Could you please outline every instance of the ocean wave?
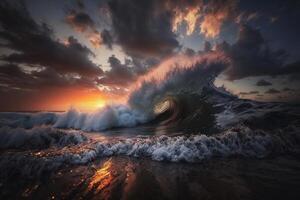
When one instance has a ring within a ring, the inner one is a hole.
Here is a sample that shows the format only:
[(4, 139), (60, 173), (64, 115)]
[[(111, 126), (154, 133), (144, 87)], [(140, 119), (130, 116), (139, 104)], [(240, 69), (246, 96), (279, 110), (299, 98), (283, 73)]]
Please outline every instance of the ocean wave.
[(17, 112), (1, 112), (0, 115), (0, 127), (5, 127), (5, 126), (13, 128), (24, 128), (28, 129), (32, 128), (36, 126), (46, 125), (50, 125), (55, 123), (59, 115), (58, 113), (50, 112), (27, 113)]
[(170, 137), (166, 136), (140, 137), (116, 140), (108, 142), (102, 142), (96, 143), (93, 147), (93, 149), (78, 156), (85, 160), (93, 159), (93, 156), (97, 157), (119, 155), (124, 155), (138, 157), (148, 157), (158, 161), (166, 161), (177, 162), (181, 161), (190, 162), (197, 162), (214, 157), (242, 156), (243, 157), (264, 157), (272, 153), (294, 150), (300, 140), (299, 136), (295, 132), (291, 132), (285, 136), (275, 134), (271, 135), (263, 131), (254, 131), (246, 127), (242, 126), (224, 132), (224, 133), (214, 136), (201, 135), (181, 136)]
[[(53, 135), (62, 134), (61, 139), (55, 140), (54, 146), (37, 151), (12, 152), (3, 152), (0, 158), (0, 170), (14, 170), (10, 173), (15, 173), (19, 170), (25, 176), (30, 176), (37, 171), (41, 174), (54, 170), (65, 164), (70, 164), (75, 165), (88, 163), (98, 158), (114, 156), (127, 156), (139, 158), (148, 158), (158, 161), (181, 162), (190, 162), (188, 163), (201, 162), (214, 158), (240, 157), (263, 158), (272, 155), (294, 152), (292, 153), (299, 153), (299, 127), (290, 127), (284, 130), (279, 130), (275, 133), (270, 134), (263, 131), (254, 131), (247, 127), (243, 126), (237, 126), (220, 134), (212, 136), (202, 135), (160, 136), (138, 136), (129, 138), (119, 137), (105, 137), (101, 139), (94, 139), (90, 138), (87, 140), (84, 136), (72, 133), (66, 137), (66, 133), (58, 132)], [(26, 143), (31, 145), (35, 143), (38, 148), (42, 145), (48, 146), (43, 139), (47, 130), (49, 135), (53, 134), (51, 129), (35, 130), (36, 136), (29, 137), (21, 142), (19, 136), (13, 136), (9, 139), (1, 139), (1, 146), (5, 145), (4, 141), (13, 141), (13, 138), (17, 138), (15, 142), (7, 142), (12, 146), (22, 146)], [(53, 141), (53, 137), (47, 140)]]
[(83, 133), (76, 131), (63, 131), (49, 127), (35, 127), (31, 129), (3, 127), (2, 127), (0, 129), (0, 149), (42, 149), (47, 148), (51, 146), (57, 146), (61, 147), (69, 145), (73, 145), (81, 143), (87, 140), (87, 137)]
[(80, 129), (86, 131), (100, 131), (105, 130), (116, 127), (133, 127), (139, 124), (146, 122), (147, 118), (143, 113), (136, 110), (132, 109), (127, 106), (123, 105), (108, 105), (102, 108), (97, 111), (90, 113), (84, 113), (80, 112), (73, 108), (67, 112), (59, 116), (57, 120), (53, 126), (57, 128), (71, 128)]

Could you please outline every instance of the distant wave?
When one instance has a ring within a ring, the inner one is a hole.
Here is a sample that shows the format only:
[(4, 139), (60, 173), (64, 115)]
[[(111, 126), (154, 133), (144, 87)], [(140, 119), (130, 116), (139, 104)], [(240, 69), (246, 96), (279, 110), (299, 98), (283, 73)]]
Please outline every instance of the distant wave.
[(43, 149), (48, 148), (51, 146), (63, 147), (69, 145), (75, 145), (83, 142), (87, 140), (83, 133), (76, 131), (63, 131), (49, 127), (35, 127), (31, 129), (3, 127), (2, 127), (0, 129), (0, 149)]
[(0, 112), (0, 127), (5, 127), (5, 126), (13, 128), (24, 128), (28, 129), (32, 128), (36, 126), (47, 125), (52, 125), (56, 122), (58, 117), (60, 114), (48, 112), (31, 113), (11, 112)]

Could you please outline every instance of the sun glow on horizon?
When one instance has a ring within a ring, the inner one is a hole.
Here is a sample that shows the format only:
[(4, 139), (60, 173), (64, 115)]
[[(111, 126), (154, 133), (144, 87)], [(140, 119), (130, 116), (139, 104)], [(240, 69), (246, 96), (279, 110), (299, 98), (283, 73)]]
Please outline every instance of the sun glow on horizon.
[[(65, 111), (73, 107), (81, 111), (91, 111), (96, 110), (105, 106), (109, 98), (104, 95), (104, 94), (97, 90), (88, 90), (84, 88), (79, 88), (59, 89), (49, 89), (46, 93), (41, 96), (33, 96), (31, 101), (35, 104), (31, 108), (31, 110), (55, 111)], [(46, 100), (40, 101), (41, 98)]]

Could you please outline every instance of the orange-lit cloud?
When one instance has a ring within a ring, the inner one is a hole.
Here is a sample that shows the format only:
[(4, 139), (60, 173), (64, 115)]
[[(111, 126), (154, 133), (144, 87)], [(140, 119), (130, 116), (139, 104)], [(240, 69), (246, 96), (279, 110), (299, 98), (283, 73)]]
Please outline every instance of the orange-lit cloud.
[(95, 48), (99, 48), (101, 46), (102, 42), (103, 41), (101, 36), (99, 32), (97, 31), (95, 32), (89, 33), (88, 36), (87, 36), (90, 42)]
[(204, 19), (202, 22), (200, 26), (201, 33), (203, 33), (206, 37), (211, 38), (213, 38), (219, 35), (222, 23), (223, 23), (223, 21), (227, 16), (227, 14), (225, 13), (219, 12), (221, 13), (213, 14), (209, 14), (205, 16), (204, 15)]
[(203, 21), (200, 25), (201, 33), (202, 33), (207, 37), (213, 38), (219, 35), (219, 34), (221, 30), (222, 24), (234, 14), (236, 7), (236, 1), (234, 0), (226, 0), (228, 1), (223, 1), (217, 2), (219, 1), (209, 3), (206, 8), (206, 13), (203, 17)]
[(176, 9), (175, 12), (176, 13), (174, 18), (173, 20), (173, 24), (172, 28), (173, 32), (175, 32), (177, 31), (180, 24), (184, 22), (186, 23), (187, 27), (186, 33), (187, 35), (191, 35), (195, 30), (197, 21), (199, 19), (200, 15), (200, 9), (199, 7), (195, 7), (195, 8), (188, 9), (184, 12), (179, 11), (181, 10)]
[(222, 24), (233, 14), (236, 7), (236, 0), (220, 1), (211, 1), (207, 3), (201, 0), (200, 0), (192, 6), (187, 7), (186, 9), (176, 8), (172, 11), (175, 13), (172, 25), (173, 32), (178, 31), (178, 27), (183, 23), (187, 24), (186, 25), (186, 35), (190, 35), (196, 31), (196, 27), (199, 26), (201, 32), (205, 37), (209, 38), (213, 38), (219, 35), (221, 30)]
[(95, 48), (99, 48), (101, 45), (103, 40), (102, 39), (100, 32), (98, 32), (95, 26), (95, 24), (91, 17), (86, 13), (82, 12), (78, 12), (74, 10), (71, 10), (69, 14), (66, 16), (65, 20), (67, 24), (68, 24), (77, 32), (83, 33), (85, 36)]

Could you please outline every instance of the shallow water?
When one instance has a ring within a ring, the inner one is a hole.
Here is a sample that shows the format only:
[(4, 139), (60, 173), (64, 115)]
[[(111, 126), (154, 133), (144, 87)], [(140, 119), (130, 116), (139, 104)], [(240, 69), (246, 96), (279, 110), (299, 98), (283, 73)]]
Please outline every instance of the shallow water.
[(21, 178), (17, 176), (11, 176), (7, 182), (1, 182), (1, 199), (19, 199), (23, 198), (28, 199), (300, 199), (300, 194), (299, 190), (300, 182), (300, 159), (294, 156), (271, 158), (262, 160), (258, 159), (243, 159), (237, 158), (212, 160), (196, 164), (180, 163), (158, 162), (147, 159), (139, 159), (119, 156), (117, 157), (98, 159), (86, 165), (65, 166), (52, 173), (46, 173), (39, 178)]

